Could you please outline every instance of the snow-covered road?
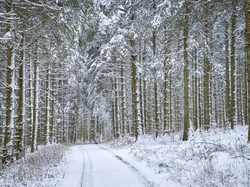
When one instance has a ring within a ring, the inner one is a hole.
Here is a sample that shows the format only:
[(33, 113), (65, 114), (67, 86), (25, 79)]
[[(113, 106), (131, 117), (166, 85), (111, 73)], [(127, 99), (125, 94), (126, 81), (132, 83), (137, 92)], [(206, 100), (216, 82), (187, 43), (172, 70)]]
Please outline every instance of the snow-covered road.
[(101, 148), (100, 146), (91, 144), (92, 145), (76, 145), (71, 147), (70, 152), (68, 158), (67, 171), (64, 178), (62, 182), (62, 187), (124, 187), (150, 187), (149, 183), (138, 173), (131, 167), (120, 160), (114, 155), (110, 152), (106, 150)]

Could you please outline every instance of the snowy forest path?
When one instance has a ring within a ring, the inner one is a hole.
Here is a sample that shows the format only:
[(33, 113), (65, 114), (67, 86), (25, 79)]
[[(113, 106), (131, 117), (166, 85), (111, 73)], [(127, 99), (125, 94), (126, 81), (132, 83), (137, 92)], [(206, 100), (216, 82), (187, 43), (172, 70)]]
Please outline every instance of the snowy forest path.
[(125, 163), (110, 152), (108, 150), (104, 149), (97, 145), (90, 144), (88, 145), (75, 145), (71, 147), (69, 160), (67, 165), (68, 166), (64, 180), (62, 182), (62, 186), (87, 187), (136, 187), (150, 187), (151, 185), (137, 172), (130, 166)]
[(93, 187), (93, 175), (92, 177), (93, 171), (93, 166), (91, 158), (87, 150), (84, 149), (84, 146), (80, 146), (79, 148), (81, 151), (83, 155), (83, 169), (81, 179), (81, 185), (79, 186), (83, 187), (87, 186), (89, 187)]

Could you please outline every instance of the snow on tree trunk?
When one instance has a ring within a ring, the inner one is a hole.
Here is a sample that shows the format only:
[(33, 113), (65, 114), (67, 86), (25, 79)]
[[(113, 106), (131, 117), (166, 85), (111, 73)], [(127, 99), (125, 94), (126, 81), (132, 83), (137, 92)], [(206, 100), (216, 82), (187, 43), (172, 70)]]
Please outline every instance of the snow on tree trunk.
[[(189, 16), (185, 15), (185, 21), (183, 30), (184, 38), (184, 44), (183, 42), (184, 50), (184, 121), (183, 138), (182, 136), (183, 141), (187, 141), (189, 136), (189, 130), (190, 126), (189, 117), (189, 65), (187, 47), (188, 49), (188, 17)], [(186, 6), (186, 14), (188, 13), (187, 8)], [(187, 6), (187, 4), (184, 5)]]
[(33, 118), (32, 129), (31, 146), (31, 152), (34, 152), (37, 148), (37, 142), (38, 124), (38, 119), (39, 95), (39, 66), (37, 62), (38, 56), (37, 50), (38, 50), (37, 46), (36, 45), (35, 51), (33, 64), (34, 68), (34, 72), (33, 89)]
[(121, 76), (120, 80), (121, 84), (121, 124), (122, 130), (121, 128), (121, 132), (124, 136), (126, 130), (125, 123), (125, 119), (126, 121), (125, 116), (125, 96), (126, 98), (124, 89), (125, 87), (124, 76), (124, 72), (123, 65), (121, 65), (120, 72), (120, 76)]
[[(133, 53), (131, 56), (131, 73), (132, 81), (131, 85), (132, 101), (132, 122), (133, 132), (136, 139), (137, 141), (138, 135), (138, 125), (137, 106), (137, 81), (136, 62), (136, 57)], [(132, 49), (134, 46), (134, 40), (131, 40), (130, 42)]]
[(15, 53), (13, 48), (9, 48), (7, 53), (8, 57), (8, 65), (10, 62), (10, 66), (8, 66), (7, 79), (7, 85), (6, 104), (6, 124), (5, 128), (4, 145), (3, 151), (2, 162), (4, 164), (9, 164), (13, 159), (13, 152), (14, 154), (13, 145), (15, 129), (15, 91), (16, 87), (15, 78)]
[(17, 110), (17, 124), (15, 136), (15, 144), (14, 148), (15, 154), (16, 159), (20, 159), (22, 155), (23, 154), (24, 154), (23, 148), (24, 149), (23, 145), (24, 141), (23, 135), (24, 129), (25, 109), (25, 66), (24, 47), (24, 33), (22, 33), (22, 36), (20, 44), (21, 48), (19, 56), (20, 60), (19, 65), (18, 76), (18, 96), (17, 105), (18, 103)]
[[(54, 77), (52, 74), (51, 81), (51, 120), (50, 125), (51, 123), (50, 128), (50, 139), (51, 143), (54, 143), (55, 141), (55, 137), (56, 137), (55, 133), (56, 123), (55, 118), (56, 120), (55, 115), (56, 117), (55, 110), (55, 88), (56, 90), (55, 86), (55, 82)], [(78, 115), (78, 110), (77, 113)]]
[(226, 73), (225, 71), (226, 80), (225, 81), (226, 83), (225, 96), (226, 94), (225, 99), (225, 104), (226, 112), (225, 110), (226, 117), (226, 121), (230, 121), (230, 115), (231, 117), (230, 110), (230, 83), (229, 60), (229, 38), (228, 27), (228, 23), (226, 23), (225, 32), (225, 54), (226, 62), (225, 69)]
[(247, 122), (249, 127), (248, 130), (248, 143), (250, 143), (250, 85), (249, 87), (250, 81), (250, 0), (245, 0), (245, 19), (246, 35), (246, 53), (248, 73), (248, 96), (247, 100), (248, 104), (248, 120)]
[[(7, 69), (6, 78), (7, 82), (6, 87), (6, 112), (4, 142), (2, 156), (2, 163), (7, 165), (8, 164), (13, 160), (13, 148), (15, 121), (15, 91), (16, 87), (15, 78), (15, 52), (13, 40), (14, 40), (14, 32), (12, 27), (13, 27), (11, 22), (9, 19), (10, 23), (7, 24), (6, 28), (6, 32), (9, 33), (12, 38), (7, 45)], [(12, 10), (12, 1), (6, 1), (6, 12), (7, 14), (11, 12)]]
[(231, 66), (231, 108), (230, 106), (231, 110), (231, 129), (233, 129), (237, 122), (236, 110), (236, 106), (235, 102), (236, 98), (236, 87), (235, 83), (236, 75), (235, 69), (236, 71), (235, 64), (235, 36), (236, 18), (236, 2), (233, 0), (232, 3), (233, 8), (232, 12), (231, 31), (231, 52), (230, 56)]
[(50, 94), (51, 88), (50, 89), (51, 79), (50, 64), (48, 61), (48, 69), (46, 71), (46, 115), (45, 132), (45, 143), (46, 145), (50, 144), (50, 96), (51, 98)]

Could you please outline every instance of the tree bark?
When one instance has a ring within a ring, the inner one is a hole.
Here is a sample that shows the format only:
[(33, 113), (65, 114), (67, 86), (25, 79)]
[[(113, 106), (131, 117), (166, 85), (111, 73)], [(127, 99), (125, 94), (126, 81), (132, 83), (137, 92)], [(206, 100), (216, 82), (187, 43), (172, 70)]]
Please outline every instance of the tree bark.
[(25, 77), (24, 79), (25, 73), (25, 67), (24, 48), (24, 33), (21, 33), (22, 36), (20, 44), (21, 48), (20, 53), (20, 62), (18, 74), (19, 74), (18, 81), (18, 99), (17, 104), (18, 102), (17, 113), (17, 125), (15, 139), (16, 139), (15, 143), (16, 159), (20, 159), (24, 153), (23, 148), (24, 150), (23, 139), (24, 141), (23, 133), (24, 129), (25, 105), (25, 88), (24, 90), (25, 84)]
[(234, 0), (232, 2), (232, 4), (233, 8), (231, 24), (232, 24), (231, 29), (231, 53), (230, 57), (231, 65), (231, 108), (230, 106), (231, 110), (231, 129), (233, 129), (237, 122), (236, 111), (236, 106), (235, 102), (236, 96), (235, 79), (235, 33), (234, 35), (236, 24), (236, 9), (235, 4), (236, 4)]
[(34, 67), (34, 71), (33, 89), (33, 115), (32, 128), (31, 145), (31, 152), (34, 152), (37, 148), (37, 143), (38, 125), (38, 93), (39, 77), (39, 67), (37, 63), (38, 53), (38, 48), (36, 45), (35, 49), (33, 65)]
[[(134, 135), (137, 141), (138, 137), (138, 121), (137, 117), (138, 119), (137, 113), (138, 115), (137, 108), (137, 91), (136, 93), (137, 87), (137, 82), (136, 78), (137, 74), (136, 69), (136, 56), (132, 54), (131, 59), (131, 72), (132, 82), (131, 86), (132, 100), (132, 118), (133, 126), (132, 124), (133, 130)], [(134, 40), (131, 40), (131, 46), (134, 46)]]
[(203, 72), (204, 76), (203, 83), (204, 101), (204, 129), (207, 130), (210, 128), (210, 117), (211, 111), (210, 104), (211, 100), (210, 93), (211, 85), (210, 87), (211, 75), (211, 61), (210, 63), (211, 54), (210, 49), (211, 51), (211, 26), (207, 17), (209, 16), (209, 12), (208, 12), (210, 8), (207, 4), (205, 7), (205, 16), (206, 16), (204, 28), (205, 30), (205, 36), (206, 52), (204, 55), (204, 67)]
[[(15, 129), (14, 122), (14, 99), (13, 97), (15, 93), (14, 92), (14, 83), (15, 70), (14, 72), (15, 66), (15, 61), (14, 56), (15, 56), (12, 41), (10, 41), (7, 45), (7, 69), (6, 78), (7, 82), (6, 89), (6, 109), (5, 126), (4, 143), (3, 148), (2, 159), (2, 163), (5, 165), (9, 164), (13, 158), (13, 145), (14, 127)], [(11, 12), (12, 8), (12, 0), (6, 0), (6, 12), (7, 14)], [(10, 32), (11, 30), (11, 23), (8, 23), (6, 27), (6, 32)]]
[(48, 145), (50, 144), (50, 96), (51, 98), (50, 94), (51, 78), (50, 66), (50, 62), (48, 62), (48, 66), (47, 67), (48, 69), (46, 71), (46, 99), (45, 97), (46, 101), (46, 120), (44, 126), (45, 124), (45, 133), (44, 131), (45, 139), (45, 144)]
[[(187, 47), (188, 49), (188, 15), (185, 15), (185, 21), (183, 30), (184, 34), (184, 42), (183, 47), (184, 45), (184, 124), (183, 135), (182, 139), (183, 141), (187, 141), (189, 136), (189, 130), (190, 126), (189, 119), (189, 65)], [(188, 8), (186, 7), (185, 7), (186, 9)], [(187, 9), (186, 12), (187, 14)], [(185, 6), (187, 6), (186, 4)]]
[(125, 96), (126, 98), (125, 94), (124, 85), (125, 87), (124, 78), (124, 69), (122, 64), (120, 69), (121, 81), (120, 79), (121, 83), (121, 125), (122, 127), (121, 132), (124, 136), (126, 130), (125, 125)]
[(226, 102), (226, 120), (229, 121), (230, 121), (231, 117), (229, 116), (231, 116), (230, 111), (231, 102), (230, 95), (230, 80), (229, 63), (229, 42), (228, 23), (226, 23), (225, 32), (225, 49), (226, 65), (226, 75), (225, 73), (226, 77), (226, 98), (225, 96)]
[(248, 82), (248, 96), (247, 94), (248, 100), (248, 115), (248, 119), (247, 123), (249, 127), (248, 132), (248, 143), (250, 143), (250, 0), (245, 0), (245, 18), (246, 36), (246, 56), (247, 64)]

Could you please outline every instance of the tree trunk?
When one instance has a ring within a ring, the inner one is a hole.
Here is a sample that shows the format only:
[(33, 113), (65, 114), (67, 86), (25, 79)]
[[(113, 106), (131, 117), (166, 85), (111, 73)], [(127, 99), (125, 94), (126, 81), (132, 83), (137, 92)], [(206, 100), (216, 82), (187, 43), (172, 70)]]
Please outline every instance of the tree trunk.
[(247, 64), (248, 80), (248, 119), (247, 123), (249, 127), (248, 132), (248, 143), (250, 143), (250, 0), (245, 0), (245, 19), (246, 35), (246, 52)]
[[(55, 141), (55, 136), (56, 138), (55, 133), (55, 83), (56, 85), (54, 78), (54, 77), (52, 74), (51, 81), (51, 111), (50, 126), (50, 140), (51, 142), (49, 143), (54, 143)], [(77, 108), (76, 115), (77, 117), (78, 115), (78, 110)], [(78, 124), (78, 121), (76, 116), (76, 124)], [(78, 109), (78, 106), (77, 107)]]
[(194, 106), (193, 109), (193, 125), (194, 123), (193, 127), (195, 131), (198, 129), (198, 80), (197, 75), (198, 77), (197, 73), (198, 59), (198, 51), (196, 46), (195, 49), (195, 54), (194, 71), (194, 84), (193, 105)]
[(236, 106), (235, 102), (236, 96), (235, 79), (235, 35), (234, 35), (236, 24), (236, 9), (235, 4), (236, 4), (234, 0), (232, 1), (233, 5), (232, 20), (231, 25), (232, 23), (231, 30), (232, 28), (231, 32), (232, 36), (231, 37), (231, 53), (230, 57), (231, 65), (231, 108), (230, 106), (231, 110), (231, 129), (233, 129), (237, 122), (236, 111)]
[(23, 140), (24, 140), (23, 136), (24, 126), (25, 108), (25, 88), (24, 90), (25, 84), (25, 67), (24, 48), (24, 33), (22, 33), (22, 36), (20, 44), (21, 49), (20, 52), (20, 61), (19, 70), (18, 75), (19, 73), (18, 82), (18, 99), (17, 104), (18, 102), (17, 113), (17, 125), (15, 139), (16, 139), (15, 143), (16, 159), (20, 159), (24, 153), (23, 148), (24, 150)]
[(46, 72), (46, 99), (45, 97), (46, 101), (46, 120), (44, 126), (45, 124), (45, 133), (44, 131), (45, 137), (45, 144), (48, 145), (50, 144), (50, 97), (51, 99), (50, 93), (51, 87), (50, 89), (51, 85), (50, 86), (51, 82), (51, 77), (50, 62), (48, 62), (48, 66)]
[[(203, 69), (204, 79), (204, 85), (203, 83), (204, 89), (203, 87), (204, 95), (204, 129), (207, 130), (210, 128), (210, 110), (211, 112), (210, 103), (210, 88), (211, 90), (210, 84), (211, 76), (210, 78), (211, 70), (210, 55), (211, 55), (210, 51), (211, 43), (211, 35), (210, 37), (211, 28), (208, 22), (208, 19), (206, 19), (205, 22), (205, 42), (207, 47), (206, 52), (206, 54), (204, 54), (204, 65)], [(208, 12), (206, 15), (208, 16)], [(206, 7), (207, 9), (209, 8), (207, 7)]]
[[(159, 128), (159, 121), (158, 104), (158, 93), (157, 76), (157, 71), (155, 67), (154, 72), (154, 114), (155, 112), (154, 116), (155, 130), (155, 136), (158, 137), (160, 129)], [(156, 33), (155, 28), (152, 33), (152, 40), (153, 50), (152, 48), (153, 52), (153, 58), (155, 64), (156, 62), (155, 63), (156, 55)], [(153, 0), (153, 4), (154, 14), (156, 14), (156, 9), (157, 9), (155, 0)]]
[[(132, 124), (133, 130), (134, 135), (137, 141), (138, 138), (138, 124), (137, 107), (137, 94), (136, 90), (137, 88), (137, 84), (136, 75), (137, 77), (136, 68), (136, 57), (137, 56), (133, 55), (131, 57), (131, 72), (132, 82), (131, 86), (132, 100), (132, 118), (133, 126)], [(131, 40), (131, 46), (134, 46), (134, 40)]]
[[(6, 89), (6, 109), (5, 128), (4, 141), (2, 157), (2, 163), (5, 165), (9, 164), (13, 158), (13, 146), (15, 122), (14, 119), (14, 100), (15, 92), (14, 88), (15, 82), (15, 55), (12, 42), (11, 40), (7, 45), (7, 69), (6, 78), (7, 82)], [(6, 0), (6, 12), (7, 14), (11, 12), (12, 8), (12, 1), (10, 0)], [(6, 27), (6, 32), (10, 32), (11, 30), (11, 23), (8, 23)]]
[(163, 98), (163, 129), (164, 133), (166, 131), (168, 126), (167, 125), (167, 99), (168, 101), (167, 94), (167, 83), (168, 73), (167, 64), (168, 56), (167, 58), (168, 53), (167, 55), (167, 50), (165, 50), (165, 55), (166, 55), (163, 62), (164, 72), (164, 81), (163, 85), (164, 89), (163, 93), (164, 91)]
[(230, 95), (230, 82), (229, 61), (229, 42), (228, 27), (228, 23), (226, 23), (225, 32), (225, 48), (226, 64), (226, 91), (225, 89), (226, 93), (226, 98), (225, 96), (226, 102), (226, 120), (229, 121), (230, 121), (231, 117), (229, 116), (231, 116), (230, 111), (231, 102)]
[(144, 128), (144, 133), (147, 134), (148, 122), (147, 107), (147, 102), (148, 104), (147, 99), (147, 90), (146, 92), (147, 88), (146, 89), (147, 85), (147, 82), (144, 78), (143, 83), (143, 100), (144, 98), (143, 106), (144, 122), (143, 124)]
[[(119, 108), (118, 104), (119, 106), (118, 101), (118, 81), (116, 77), (116, 73), (114, 79), (114, 91), (115, 95), (113, 96), (115, 97), (114, 100), (115, 104), (114, 102), (115, 108), (115, 138), (119, 138), (120, 133), (119, 124), (119, 113), (118, 108)], [(115, 63), (117, 63), (116, 61)]]
[(140, 120), (138, 125), (140, 125), (138, 126), (142, 128), (140, 130), (142, 134), (144, 134), (144, 120), (143, 105), (143, 87), (142, 83), (143, 85), (142, 75), (140, 75), (139, 84), (139, 108), (140, 114), (139, 112), (140, 118)]
[(184, 124), (183, 135), (182, 139), (183, 141), (187, 141), (189, 136), (189, 130), (190, 126), (189, 121), (189, 65), (187, 49), (188, 45), (188, 15), (185, 15), (184, 32)]
[(123, 65), (121, 65), (120, 73), (121, 75), (121, 81), (120, 79), (121, 83), (121, 124), (122, 128), (121, 131), (124, 136), (125, 132), (125, 110), (126, 112), (125, 105), (125, 96), (126, 98), (125, 94), (124, 85), (125, 85), (124, 80), (124, 72)]
[(172, 96), (172, 76), (170, 72), (169, 79), (169, 128), (172, 132), (173, 130), (173, 112), (172, 105), (173, 107)]
[[(169, 128), (168, 121), (168, 103), (168, 73), (169, 73), (168, 69), (168, 65), (167, 63), (169, 59), (168, 55), (169, 51), (168, 50), (167, 41), (165, 41), (164, 49), (164, 53), (163, 68), (164, 79), (163, 86), (163, 118), (163, 132), (166, 132), (167, 128)], [(167, 29), (165, 26), (164, 37), (167, 38)]]
[(38, 55), (38, 48), (36, 45), (35, 49), (33, 65), (34, 67), (34, 71), (33, 89), (33, 115), (32, 128), (31, 145), (31, 152), (34, 152), (37, 148), (37, 143), (38, 125), (38, 94), (39, 76), (39, 67), (37, 63)]

